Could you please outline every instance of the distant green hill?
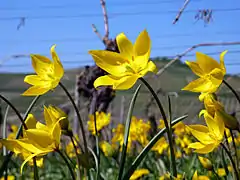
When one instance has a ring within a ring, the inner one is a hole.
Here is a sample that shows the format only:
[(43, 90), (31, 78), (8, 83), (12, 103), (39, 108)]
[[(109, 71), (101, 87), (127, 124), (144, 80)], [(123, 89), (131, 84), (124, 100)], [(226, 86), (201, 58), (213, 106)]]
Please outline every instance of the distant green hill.
[[(196, 93), (192, 93), (181, 91), (181, 90), (187, 83), (195, 78), (194, 74), (191, 71), (185, 64), (181, 63), (181, 61), (177, 61), (164, 72), (161, 76), (157, 78), (153, 76), (153, 74), (149, 73), (146, 78), (148, 82), (152, 85), (155, 90), (161, 88), (163, 92), (177, 92), (179, 96), (177, 98), (172, 96), (172, 107), (174, 116), (179, 116), (188, 113), (192, 114), (189, 119), (190, 121), (201, 107), (201, 103), (198, 101)], [(26, 74), (20, 74), (2, 73), (0, 76), (0, 93), (9, 99), (18, 108), (21, 113), (24, 113), (27, 107), (30, 103), (33, 97), (24, 97), (20, 95), (28, 88), (28, 85), (23, 82), (23, 80)], [(39, 110), (43, 108), (43, 104), (51, 104), (55, 105), (64, 104), (70, 104), (62, 90), (58, 87), (55, 91), (47, 94), (40, 98), (35, 109), (33, 110), (39, 114)], [(125, 99), (125, 115), (126, 115), (128, 108), (129, 103), (133, 93), (137, 85), (136, 84), (133, 88), (127, 91), (117, 91), (117, 95), (112, 104), (112, 113), (116, 120), (119, 117), (121, 105), (123, 95)], [(144, 111), (147, 101), (151, 96), (143, 85), (141, 89), (137, 102), (134, 113), (136, 116), (146, 117)], [(67, 87), (70, 92), (74, 95), (75, 78), (76, 74), (82, 70), (81, 68), (77, 69), (67, 70), (64, 77), (62, 81)], [(221, 93), (228, 97), (222, 97), (221, 100), (228, 104), (229, 111), (232, 111), (239, 107), (231, 93), (229, 93), (227, 89), (223, 87)], [(232, 76), (229, 82), (235, 89), (240, 89), (240, 78), (236, 76)], [(154, 61), (159, 69), (163, 67), (169, 60), (165, 58), (153, 58)], [(167, 104), (166, 95), (160, 94), (159, 96), (163, 102), (166, 107)], [(9, 120), (15, 122), (15, 116), (11, 110)], [(158, 110), (154, 105), (151, 109), (151, 111), (156, 113), (156, 115), (159, 115)], [(227, 78), (231, 76), (226, 76)]]

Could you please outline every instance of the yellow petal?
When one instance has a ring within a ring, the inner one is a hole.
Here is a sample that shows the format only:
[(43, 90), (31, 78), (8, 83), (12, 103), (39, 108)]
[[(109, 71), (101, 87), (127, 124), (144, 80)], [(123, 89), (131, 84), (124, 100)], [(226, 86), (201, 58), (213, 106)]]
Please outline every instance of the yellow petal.
[(215, 86), (210, 80), (203, 78), (199, 78), (191, 82), (181, 90), (186, 90), (194, 92), (207, 92), (211, 93), (216, 91), (218, 87), (219, 86)]
[(225, 73), (226, 73), (226, 69), (224, 63), (224, 58), (225, 54), (229, 51), (226, 50), (224, 51), (220, 54), (220, 65), (222, 70), (223, 68), (224, 72)]
[[(223, 138), (225, 127), (224, 121), (222, 120), (220, 114), (217, 113), (221, 111), (218, 111), (215, 113), (214, 120), (215, 123), (212, 128), (214, 129), (214, 133), (218, 138), (220, 140)], [(237, 125), (235, 126), (238, 126), (237, 120), (236, 123)]]
[(215, 70), (211, 71), (210, 75), (211, 75), (210, 81), (211, 79), (211, 81), (214, 85), (219, 87), (222, 82), (223, 79), (225, 74), (223, 72), (221, 69), (213, 69)]
[(50, 67), (48, 66), (52, 64), (51, 60), (44, 56), (32, 54), (31, 57), (32, 61), (32, 65), (36, 73), (40, 76), (44, 74), (45, 73), (45, 69)]
[(51, 134), (54, 139), (55, 143), (55, 148), (59, 148), (58, 147), (60, 143), (61, 131), (61, 127), (59, 123), (61, 120), (60, 118), (54, 125), (52, 130)]
[(35, 146), (40, 149), (50, 148), (48, 147), (51, 146), (53, 142), (51, 138), (50, 133), (47, 132), (42, 130), (36, 129), (29, 129), (25, 131), (30, 142)]
[(33, 114), (28, 114), (27, 118), (25, 122), (26, 125), (28, 129), (32, 129), (36, 128), (36, 125), (37, 121), (35, 117), (34, 118)]
[(50, 90), (50, 88), (48, 87), (37, 86), (33, 86), (31, 87), (25, 91), (22, 95), (25, 96), (35, 96), (44, 94)]
[(61, 79), (64, 73), (64, 70), (61, 62), (55, 50), (56, 45), (53, 45), (51, 48), (51, 53), (54, 64), (54, 74), (60, 78), (58, 79)]
[(28, 75), (24, 78), (24, 82), (25, 82), (31, 85), (40, 86), (44, 86), (46, 83), (47, 85), (46, 80), (40, 79), (42, 78), (37, 75)]
[(210, 137), (208, 132), (209, 132), (207, 127), (202, 125), (190, 125), (189, 127), (188, 125), (190, 132), (191, 130), (192, 135), (202, 143), (205, 144), (213, 143), (215, 141)]
[[(149, 60), (151, 49), (151, 41), (149, 36), (146, 30), (143, 30), (139, 35), (134, 45), (134, 61), (137, 61), (134, 63), (136, 63), (142, 66), (142, 67), (146, 67)], [(139, 58), (140, 57), (142, 58)]]
[(202, 154), (207, 154), (213, 151), (216, 147), (216, 146), (213, 142), (212, 144), (208, 144), (204, 146), (206, 147), (200, 148), (195, 150), (195, 152)]
[(98, 66), (102, 69), (106, 71), (110, 74), (115, 75), (113, 76), (119, 77), (123, 76), (126, 71), (127, 71), (126, 67), (127, 59), (126, 59), (118, 53), (104, 50), (91, 50), (93, 51), (89, 51), (97, 65)]
[(141, 56), (147, 54), (147, 53), (150, 54), (151, 46), (151, 41), (147, 31), (145, 30), (141, 32), (138, 37), (134, 45), (134, 50), (135, 56)]
[(157, 73), (156, 72), (157, 69), (155, 64), (151, 61), (149, 61), (146, 68), (144, 69), (139, 73), (142, 78), (146, 73), (150, 71), (151, 72)]
[(112, 76), (106, 75), (104, 76), (98, 77), (94, 82), (94, 87), (96, 88), (100, 86), (113, 86), (114, 83), (116, 79), (112, 78)]
[(46, 125), (39, 122), (37, 122), (36, 127), (36, 129), (44, 130), (45, 131), (49, 131), (49, 129)]
[(132, 42), (128, 39), (124, 33), (119, 33), (121, 34), (117, 35), (116, 39), (119, 50), (121, 55), (125, 57), (124, 58), (130, 62), (132, 61), (132, 58), (134, 54), (133, 53), (133, 46)]
[(52, 127), (54, 123), (52, 120), (52, 118), (50, 114), (49, 110), (45, 105), (44, 107), (44, 117), (46, 124), (46, 126), (50, 127), (48, 128), (52, 128)]
[(36, 156), (36, 154), (30, 154), (25, 160), (22, 164), (20, 170), (20, 171), (22, 175), (23, 168), (25, 164)]
[(127, 76), (123, 77), (120, 79), (116, 81), (115, 82), (113, 85), (113, 89), (124, 90), (130, 89), (136, 82), (139, 77), (137, 75), (133, 75), (131, 76)]
[(197, 63), (198, 63), (200, 68), (202, 69), (205, 74), (206, 74), (210, 73), (213, 69), (218, 68), (220, 69), (221, 68), (219, 63), (215, 60), (209, 56), (205, 54), (198, 52), (196, 52)]
[(194, 62), (192, 62), (186, 61), (185, 63), (190, 67), (193, 72), (194, 73), (198, 76), (200, 77), (204, 75), (204, 73), (202, 69), (200, 67), (198, 63)]

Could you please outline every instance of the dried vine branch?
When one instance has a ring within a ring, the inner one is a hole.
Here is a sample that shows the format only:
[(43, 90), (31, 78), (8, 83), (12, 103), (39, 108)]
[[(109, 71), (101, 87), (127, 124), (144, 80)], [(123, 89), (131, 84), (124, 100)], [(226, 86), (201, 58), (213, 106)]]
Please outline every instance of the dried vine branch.
[(180, 17), (187, 6), (190, 1), (191, 0), (185, 0), (185, 1), (182, 7), (179, 11), (173, 22), (174, 25), (180, 18)]
[(237, 42), (220, 42), (206, 43), (202, 43), (194, 45), (191, 47), (187, 49), (182, 53), (175, 56), (175, 58), (174, 58), (169, 62), (162, 68), (157, 72), (157, 76), (159, 76), (170, 66), (175, 62), (178, 60), (179, 60), (187, 54), (193, 50), (199, 47), (210, 46), (219, 46), (236, 45), (240, 45), (240, 41), (235, 41)]

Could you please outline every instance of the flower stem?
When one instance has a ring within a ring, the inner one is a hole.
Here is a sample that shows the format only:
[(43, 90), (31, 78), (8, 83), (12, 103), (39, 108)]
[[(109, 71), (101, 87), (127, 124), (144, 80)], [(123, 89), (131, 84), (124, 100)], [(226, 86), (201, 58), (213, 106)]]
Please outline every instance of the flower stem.
[(58, 152), (60, 156), (61, 156), (68, 167), (71, 175), (72, 179), (75, 180), (75, 176), (73, 170), (70, 165), (67, 159), (62, 153), (60, 150), (56, 150), (56, 152)]
[(94, 108), (94, 122), (95, 134), (96, 142), (96, 146), (97, 160), (98, 158), (97, 164), (97, 168), (96, 166), (97, 171), (96, 176), (96, 180), (100, 179), (99, 178), (99, 174), (100, 170), (99, 169), (100, 165), (99, 167), (100, 163), (100, 156), (99, 143), (98, 132), (97, 128), (97, 124), (96, 120), (97, 122), (96, 117), (96, 105)]
[(238, 170), (234, 161), (231, 155), (231, 154), (223, 143), (221, 143), (221, 145), (225, 151), (228, 156), (230, 160), (234, 170), (235, 176), (236, 179), (239, 180), (239, 177)]
[(80, 177), (81, 174), (80, 163), (81, 165), (80, 160), (78, 154), (78, 150), (76, 145), (75, 144), (73, 137), (74, 136), (70, 136), (70, 138), (74, 148), (77, 160), (78, 169), (79, 175), (79, 180), (81, 176)]
[(228, 150), (230, 150), (230, 146), (226, 132), (225, 130), (224, 132), (224, 137), (225, 137)]
[(236, 144), (234, 140), (234, 135), (232, 130), (230, 130), (230, 132), (232, 139), (234, 150), (235, 152), (236, 162), (237, 170), (239, 165), (238, 156)]
[(20, 113), (10, 101), (0, 94), (0, 98), (10, 106), (14, 111), (18, 117), (22, 124), (25, 129), (27, 129), (27, 127), (25, 123), (23, 118), (22, 117)]
[(38, 170), (36, 161), (36, 157), (33, 157), (34, 173), (34, 180), (39, 180)]
[(236, 91), (234, 90), (230, 84), (228, 84), (224, 79), (223, 82), (232, 92), (235, 96), (239, 103), (240, 103), (240, 98)]
[(68, 91), (65, 87), (60, 81), (59, 83), (60, 87), (61, 87), (68, 97), (72, 104), (77, 115), (79, 122), (80, 127), (81, 129), (83, 140), (85, 151), (86, 154), (88, 151), (86, 138), (84, 129), (83, 122), (80, 115), (79, 111), (73, 99)]
[(166, 129), (168, 139), (169, 143), (170, 151), (171, 157), (170, 155), (171, 167), (172, 173), (174, 177), (177, 177), (177, 173), (175, 157), (174, 152), (173, 141), (170, 127), (169, 126), (167, 118), (162, 105), (156, 93), (155, 92), (145, 79), (141, 78), (140, 79), (145, 85), (151, 93), (152, 94), (156, 101), (163, 118)]

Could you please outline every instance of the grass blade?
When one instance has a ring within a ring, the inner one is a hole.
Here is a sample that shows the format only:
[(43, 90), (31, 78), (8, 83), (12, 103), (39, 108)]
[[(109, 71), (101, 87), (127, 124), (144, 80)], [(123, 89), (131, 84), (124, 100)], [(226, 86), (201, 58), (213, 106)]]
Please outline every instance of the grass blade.
[(128, 114), (125, 126), (124, 135), (124, 141), (122, 149), (121, 157), (120, 168), (118, 178), (118, 180), (121, 180), (123, 173), (125, 161), (127, 149), (128, 142), (128, 138), (129, 134), (131, 121), (133, 109), (136, 101), (137, 96), (139, 92), (141, 85), (139, 85), (136, 90), (132, 98), (128, 112)]

